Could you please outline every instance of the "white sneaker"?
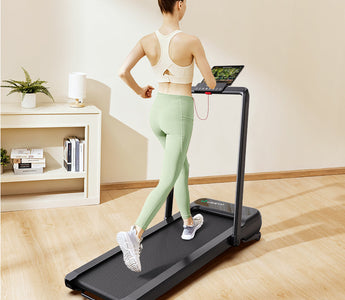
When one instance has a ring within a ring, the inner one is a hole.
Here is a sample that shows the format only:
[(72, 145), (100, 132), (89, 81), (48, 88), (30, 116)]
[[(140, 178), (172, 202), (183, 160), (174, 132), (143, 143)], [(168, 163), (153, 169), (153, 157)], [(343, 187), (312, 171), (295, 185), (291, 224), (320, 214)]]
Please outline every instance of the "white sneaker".
[(141, 270), (140, 256), (143, 245), (141, 244), (142, 240), (137, 237), (135, 227), (136, 226), (132, 225), (130, 231), (126, 232), (119, 232), (116, 237), (118, 243), (123, 253), (123, 259), (127, 267), (131, 270), (135, 272), (140, 272)]
[(193, 217), (193, 225), (183, 225), (184, 230), (181, 236), (182, 239), (187, 240), (193, 239), (196, 231), (202, 226), (203, 222), (203, 216), (199, 213)]

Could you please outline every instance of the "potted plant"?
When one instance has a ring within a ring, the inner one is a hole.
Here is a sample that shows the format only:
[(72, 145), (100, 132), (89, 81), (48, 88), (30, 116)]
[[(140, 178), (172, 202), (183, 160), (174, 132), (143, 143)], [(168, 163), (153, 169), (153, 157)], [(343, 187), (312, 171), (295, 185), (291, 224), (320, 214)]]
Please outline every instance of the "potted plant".
[(42, 92), (47, 95), (55, 102), (54, 99), (46, 87), (41, 84), (48, 82), (39, 80), (32, 82), (30, 76), (26, 70), (22, 67), (25, 74), (26, 81), (8, 80), (2, 80), (11, 85), (3, 85), (0, 87), (6, 87), (12, 89), (7, 95), (17, 92), (22, 93), (21, 106), (24, 108), (32, 108), (36, 107), (36, 93)]
[(8, 154), (7, 156), (7, 150), (3, 148), (1, 148), (1, 175), (3, 172), (3, 166), (5, 166), (10, 162), (10, 158)]

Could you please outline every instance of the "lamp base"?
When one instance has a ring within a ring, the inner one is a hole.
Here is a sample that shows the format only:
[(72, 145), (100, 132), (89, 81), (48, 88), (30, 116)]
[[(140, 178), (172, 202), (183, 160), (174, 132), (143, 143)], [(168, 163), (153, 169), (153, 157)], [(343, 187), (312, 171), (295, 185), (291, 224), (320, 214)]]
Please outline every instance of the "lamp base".
[(85, 107), (85, 104), (78, 101), (80, 100), (76, 99), (74, 100), (77, 100), (73, 103), (70, 103), (69, 106), (71, 107), (78, 108)]

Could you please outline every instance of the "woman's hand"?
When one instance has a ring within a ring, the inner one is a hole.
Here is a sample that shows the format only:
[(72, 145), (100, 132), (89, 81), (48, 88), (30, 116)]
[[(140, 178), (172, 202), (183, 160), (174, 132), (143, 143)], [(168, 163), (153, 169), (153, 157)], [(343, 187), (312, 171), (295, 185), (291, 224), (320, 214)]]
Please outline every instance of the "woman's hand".
[(151, 98), (152, 94), (152, 90), (154, 89), (152, 86), (148, 85), (144, 87), (143, 87), (140, 92), (139, 95), (143, 98)]

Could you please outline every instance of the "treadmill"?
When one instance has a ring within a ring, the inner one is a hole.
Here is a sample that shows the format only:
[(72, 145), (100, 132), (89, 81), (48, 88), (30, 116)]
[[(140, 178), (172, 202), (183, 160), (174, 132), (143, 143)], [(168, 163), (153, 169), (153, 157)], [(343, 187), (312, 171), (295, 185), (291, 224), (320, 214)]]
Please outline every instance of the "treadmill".
[[(122, 252), (119, 246), (112, 249), (69, 273), (65, 277), (65, 285), (72, 290), (78, 291), (86, 298), (92, 300), (102, 299), (107, 300), (114, 300), (155, 299), (162, 295), (222, 253), (230, 248), (238, 246), (242, 243), (260, 239), (261, 235), (260, 230), (262, 222), (260, 212), (254, 208), (242, 206), (243, 198), (243, 193), (249, 101), (249, 92), (247, 88), (228, 86), (221, 91), (221, 95), (241, 95), (242, 103), (242, 109), (235, 204), (205, 197), (196, 200), (189, 205), (193, 216), (200, 212), (204, 218), (203, 226), (197, 231), (194, 238), (190, 240), (180, 239), (183, 226), (183, 221), (179, 212), (172, 216), (173, 188), (167, 197), (164, 220), (148, 229), (143, 234), (143, 249), (140, 257), (142, 268), (142, 272), (133, 272), (127, 268), (123, 260)], [(203, 93), (205, 92), (192, 86), (192, 93)]]

